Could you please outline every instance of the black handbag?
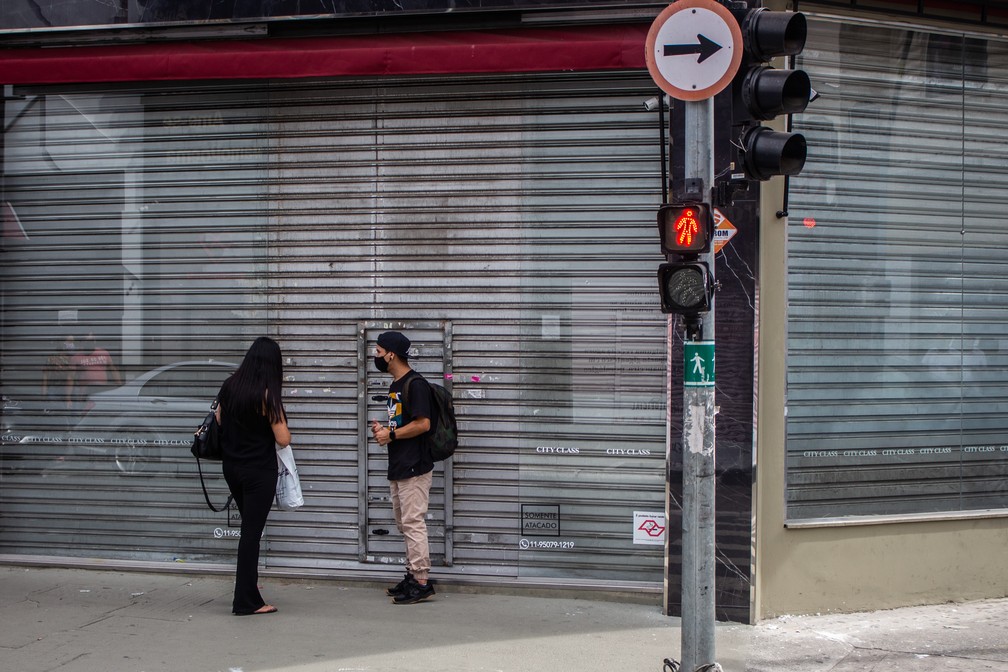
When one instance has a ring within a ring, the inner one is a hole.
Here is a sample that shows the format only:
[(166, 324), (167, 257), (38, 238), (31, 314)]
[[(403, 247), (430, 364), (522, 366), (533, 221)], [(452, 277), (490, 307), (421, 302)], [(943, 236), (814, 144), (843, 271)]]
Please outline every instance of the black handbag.
[(222, 460), (222, 449), (220, 443), (220, 428), (216, 419), (216, 410), (218, 406), (218, 400), (216, 399), (211, 404), (210, 411), (203, 422), (195, 432), (191, 449), (192, 455), (198, 459), (205, 459), (218, 461)]
[(221, 429), (216, 418), (216, 411), (219, 402), (216, 398), (211, 404), (210, 411), (201, 425), (194, 433), (194, 437), (191, 449), (191, 453), (196, 457), (203, 493), (208, 507), (215, 512), (221, 512), (229, 507), (233, 499), (233, 494), (229, 496), (223, 507), (219, 508), (214, 507), (210, 500), (205, 484), (201, 466), (201, 459), (217, 461), (222, 460)]

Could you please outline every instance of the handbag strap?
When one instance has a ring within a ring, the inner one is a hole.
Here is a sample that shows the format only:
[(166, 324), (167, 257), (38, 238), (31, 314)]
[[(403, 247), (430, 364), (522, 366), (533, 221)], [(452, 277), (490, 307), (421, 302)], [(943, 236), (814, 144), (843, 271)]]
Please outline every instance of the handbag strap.
[(200, 458), (197, 455), (197, 463), (203, 492), (207, 504), (210, 509), (215, 512), (221, 512), (228, 509), (233, 500), (233, 495), (229, 495), (227, 500), (223, 507), (219, 509), (214, 507), (210, 500), (205, 484), (201, 466)]
[[(206, 502), (209, 508), (215, 512), (222, 512), (230, 507), (233, 500), (233, 495), (229, 494), (228, 498), (223, 507), (219, 509), (214, 507), (210, 500), (205, 484), (199, 456), (196, 456), (201, 485)], [(219, 404), (218, 398), (215, 398), (210, 407), (211, 412), (215, 412)]]

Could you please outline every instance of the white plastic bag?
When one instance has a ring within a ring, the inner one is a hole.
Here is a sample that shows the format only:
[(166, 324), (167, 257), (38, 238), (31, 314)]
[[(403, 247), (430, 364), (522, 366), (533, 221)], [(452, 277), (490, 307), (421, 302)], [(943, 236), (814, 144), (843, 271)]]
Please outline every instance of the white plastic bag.
[(294, 459), (292, 449), (289, 445), (277, 451), (278, 466), (279, 470), (276, 492), (276, 500), (278, 507), (282, 510), (294, 510), (302, 506), (304, 502), (296, 465)]

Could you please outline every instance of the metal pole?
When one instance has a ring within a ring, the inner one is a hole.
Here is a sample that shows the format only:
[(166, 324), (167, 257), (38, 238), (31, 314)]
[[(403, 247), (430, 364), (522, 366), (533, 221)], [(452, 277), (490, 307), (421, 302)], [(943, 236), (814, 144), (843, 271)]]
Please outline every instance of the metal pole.
[(665, 134), (666, 132), (666, 126), (664, 110), (665, 108), (665, 94), (660, 91), (658, 96), (660, 139), (661, 161), (662, 199), (662, 203), (668, 203), (669, 199), (668, 188), (669, 184), (668, 179), (668, 166), (666, 154), (667, 147)]
[[(683, 487), (681, 671), (692, 672), (715, 661), (715, 482), (714, 471), (715, 415), (713, 369), (699, 384), (687, 385), (688, 372), (696, 372), (695, 367), (706, 365), (713, 367), (714, 309), (712, 304), (710, 312), (704, 315), (701, 329), (687, 329), (684, 353), (695, 353), (692, 341), (705, 341), (710, 353), (710, 362), (695, 362), (687, 355), (684, 369), (683, 424)], [(688, 190), (710, 206), (713, 181), (713, 97), (704, 100), (684, 103), (685, 144), (685, 176)], [(714, 247), (704, 258), (713, 274), (714, 270)]]

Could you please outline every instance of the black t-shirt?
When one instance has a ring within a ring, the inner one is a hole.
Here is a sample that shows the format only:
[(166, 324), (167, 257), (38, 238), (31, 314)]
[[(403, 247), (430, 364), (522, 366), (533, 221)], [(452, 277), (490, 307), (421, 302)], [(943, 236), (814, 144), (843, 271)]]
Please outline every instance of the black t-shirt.
[(267, 417), (252, 409), (237, 410), (233, 413), (229, 411), (230, 391), (227, 380), (220, 390), (218, 397), (221, 407), (221, 434), (223, 462), (237, 464), (267, 471), (277, 471), (277, 463), (275, 441), (271, 423)]
[[(405, 426), (418, 417), (431, 418), (430, 388), (418, 375), (411, 372), (390, 384), (388, 397), (389, 428), (393, 429)], [(407, 438), (398, 438), (387, 445), (389, 458), (388, 473), (388, 480), (402, 480), (424, 474), (433, 470), (434, 464), (427, 451), (422, 445), (421, 436)], [(404, 399), (403, 391), (407, 383), (411, 384), (405, 397), (406, 408), (403, 403)]]

